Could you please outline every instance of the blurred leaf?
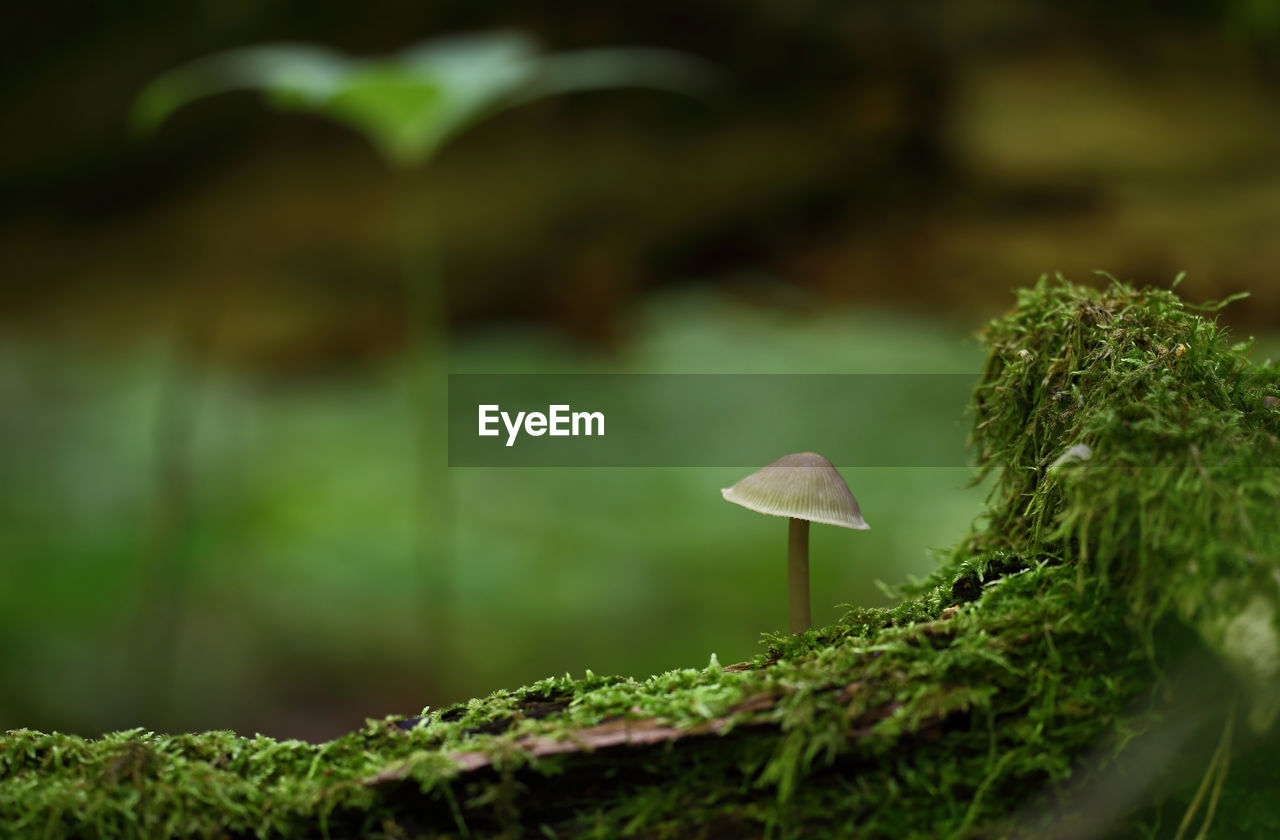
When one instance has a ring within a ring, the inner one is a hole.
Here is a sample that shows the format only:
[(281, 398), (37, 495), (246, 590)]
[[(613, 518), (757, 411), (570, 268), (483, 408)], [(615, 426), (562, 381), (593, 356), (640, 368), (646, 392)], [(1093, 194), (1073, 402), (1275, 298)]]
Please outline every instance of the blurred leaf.
[[(435, 145), (446, 128), (447, 102), (443, 91), (436, 85), (414, 78), (394, 67), (371, 67), (352, 75), (349, 81), (323, 104), (322, 113), (368, 136), (389, 160), (404, 163), (413, 163), (419, 149), (429, 149)], [(275, 98), (275, 103), (285, 108), (294, 107), (305, 111), (307, 106)]]
[(594, 89), (630, 87), (646, 87), (705, 98), (720, 84), (721, 74), (713, 65), (676, 51), (650, 48), (610, 48), (573, 51), (546, 56), (540, 61), (530, 98)]
[(430, 40), (386, 58), (352, 59), (318, 47), (295, 45), (266, 45), (220, 53), (180, 67), (157, 78), (142, 91), (134, 105), (131, 121), (139, 132), (151, 132), (177, 109), (202, 97), (237, 90), (262, 90), (277, 108), (320, 114), (365, 134), (390, 163), (407, 166), (422, 163), (442, 144), (472, 123), (499, 110), (542, 97), (581, 90), (627, 87), (647, 87), (693, 95), (709, 92), (717, 74), (704, 62), (677, 52), (653, 49), (601, 49), (546, 55), (532, 39), (515, 32), (492, 32)]
[(333, 95), (344, 77), (351, 72), (351, 62), (323, 49), (298, 45), (274, 45), (233, 50), (195, 61), (164, 74), (151, 82), (135, 100), (131, 115), (132, 125), (140, 132), (151, 132), (176, 109), (199, 98), (240, 89), (259, 89), (271, 91), (282, 102), (288, 102), (297, 107), (314, 107)]

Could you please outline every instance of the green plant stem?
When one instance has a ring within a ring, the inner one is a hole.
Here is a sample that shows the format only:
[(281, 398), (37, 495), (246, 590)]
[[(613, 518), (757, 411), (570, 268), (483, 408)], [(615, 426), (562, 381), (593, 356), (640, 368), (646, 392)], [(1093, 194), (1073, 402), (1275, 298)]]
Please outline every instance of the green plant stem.
[(134, 712), (139, 723), (156, 728), (167, 727), (179, 653), (178, 643), (189, 608), (190, 534), (195, 513), (193, 507), (194, 439), (212, 339), (208, 302), (198, 300), (188, 288), (187, 303), (180, 315), (171, 356), (161, 380), (152, 433), (153, 470), (152, 495), (138, 580), (137, 607), (133, 620), (131, 644), (138, 654), (137, 689)]
[(454, 590), (453, 489), (447, 470), (447, 412), (448, 334), (444, 284), (436, 254), (431, 214), (413, 180), (405, 173), (396, 170), (401, 277), (406, 313), (406, 344), (415, 428), (415, 526), (414, 569), (427, 613), (427, 630), (437, 651), (450, 639)]
[(790, 631), (795, 634), (801, 633), (811, 628), (809, 569), (809, 521), (791, 517), (789, 529), (788, 552), (788, 570)]

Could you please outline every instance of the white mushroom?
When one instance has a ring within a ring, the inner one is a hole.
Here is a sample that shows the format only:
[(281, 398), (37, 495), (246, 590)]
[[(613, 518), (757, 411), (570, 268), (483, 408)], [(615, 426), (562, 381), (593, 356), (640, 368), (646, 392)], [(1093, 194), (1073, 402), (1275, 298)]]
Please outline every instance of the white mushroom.
[(862, 518), (859, 505), (843, 478), (828, 459), (811, 451), (784, 456), (722, 491), (726, 500), (761, 513), (789, 518), (788, 567), (790, 626), (792, 633), (805, 632), (811, 625), (808, 552), (809, 522), (816, 522), (865, 531), (870, 527)]

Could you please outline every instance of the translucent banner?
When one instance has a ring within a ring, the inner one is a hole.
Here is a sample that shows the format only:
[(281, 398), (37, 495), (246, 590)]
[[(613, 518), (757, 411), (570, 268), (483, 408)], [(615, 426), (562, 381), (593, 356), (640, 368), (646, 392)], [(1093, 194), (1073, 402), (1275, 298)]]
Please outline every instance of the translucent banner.
[(458, 374), (449, 376), (449, 465), (456, 467), (666, 467), (711, 466), (757, 467), (790, 452), (817, 451), (842, 467), (959, 467), (969, 463), (965, 445), (971, 423), (966, 413), (976, 374), (857, 374), (639, 375), (585, 374), (527, 375)]

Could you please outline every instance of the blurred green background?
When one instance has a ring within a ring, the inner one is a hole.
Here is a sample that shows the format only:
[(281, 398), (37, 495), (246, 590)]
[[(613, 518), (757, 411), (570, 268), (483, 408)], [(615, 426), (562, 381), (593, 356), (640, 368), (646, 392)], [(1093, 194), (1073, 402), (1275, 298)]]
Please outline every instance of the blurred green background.
[[(750, 657), (762, 631), (785, 628), (784, 530), (719, 498), (742, 469), (444, 469), (432, 458), (440, 372), (975, 372), (982, 362), (973, 331), (1012, 301), (1008, 291), (1047, 271), (1089, 281), (1093, 268), (1164, 286), (1182, 269), (1191, 299), (1251, 291), (1224, 319), (1271, 348), (1280, 306), (1280, 4), (1253, 0), (1167, 3), (963, 2), (529, 3), (387, 3), (48, 3), (14, 10), (0, 50), (0, 221), (0, 724), (89, 733), (140, 725), (159, 730), (224, 728), (317, 739), (338, 735), (370, 716), (412, 712), (564, 671), (634, 674)], [(473, 125), (425, 167), (393, 172), (360, 135), (316, 117), (273, 112), (258, 95), (230, 93), (184, 107), (145, 142), (127, 132), (129, 106), (148, 81), (177, 64), (229, 47), (293, 40), (374, 56), (430, 36), (501, 27), (528, 32), (552, 50), (628, 45), (674, 48), (717, 64), (727, 81), (710, 101), (632, 89), (542, 99)], [(925, 574), (981, 508), (965, 469), (869, 469), (840, 464), (873, 530), (813, 529), (814, 622), (835, 620), (842, 604), (884, 604), (880, 587)], [(430, 219), (420, 239), (443, 280), (442, 310), (423, 327), (402, 277), (404, 220)]]

